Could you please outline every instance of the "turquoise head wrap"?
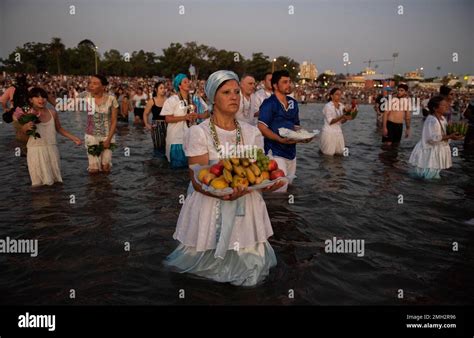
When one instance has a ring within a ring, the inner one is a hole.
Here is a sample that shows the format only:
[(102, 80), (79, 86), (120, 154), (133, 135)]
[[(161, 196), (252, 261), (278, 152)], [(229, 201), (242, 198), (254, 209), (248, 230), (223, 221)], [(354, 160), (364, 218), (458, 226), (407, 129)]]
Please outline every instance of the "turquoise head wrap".
[(181, 73), (174, 78), (173, 82), (173, 86), (176, 92), (179, 92), (179, 86), (184, 79), (188, 77), (185, 74)]

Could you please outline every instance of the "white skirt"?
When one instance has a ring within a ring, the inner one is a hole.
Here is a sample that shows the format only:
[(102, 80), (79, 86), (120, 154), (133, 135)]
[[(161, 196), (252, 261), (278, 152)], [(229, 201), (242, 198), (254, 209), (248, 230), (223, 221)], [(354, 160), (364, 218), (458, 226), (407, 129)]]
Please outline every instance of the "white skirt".
[(413, 150), (409, 159), (409, 163), (418, 168), (441, 169), (446, 169), (452, 166), (451, 150), (449, 144), (445, 142), (440, 143), (429, 147), (423, 147), (422, 141), (419, 141)]
[[(263, 281), (269, 275), (269, 270), (277, 264), (276, 256), (267, 239), (273, 234), (265, 203), (259, 192), (252, 192), (239, 200), (232, 202), (224, 201), (193, 191), (186, 199), (180, 214), (174, 238), (182, 243), (163, 261), (166, 265), (181, 273), (189, 273), (219, 282), (228, 282), (234, 285), (243, 286), (253, 286)], [(226, 217), (227, 222), (232, 222), (230, 215), (223, 212), (224, 205), (218, 203), (237, 203), (244, 207), (244, 215), (241, 209), (236, 215), (230, 232), (225, 231), (222, 224), (217, 224)], [(221, 244), (223, 232), (230, 233), (228, 243), (225, 239)]]
[[(217, 219), (219, 215), (219, 203), (227, 203), (217, 198), (214, 198), (195, 191), (188, 195), (181, 210), (173, 238), (179, 241), (186, 246), (192, 247), (197, 251), (204, 251), (216, 248), (216, 231)], [(270, 219), (263, 198), (259, 192), (251, 192), (245, 196), (245, 216), (236, 216), (235, 222), (229, 243), (229, 250), (234, 250), (236, 245), (240, 248), (253, 248), (256, 244), (266, 242), (269, 237), (273, 235)]]
[(320, 149), (323, 154), (328, 155), (333, 155), (337, 154), (342, 155), (345, 147), (344, 139), (342, 131), (338, 132), (326, 131), (323, 129), (320, 139)]
[(30, 177), (32, 182), (32, 186), (51, 185), (57, 182), (63, 182), (62, 179), (60, 169), (60, 158), (58, 149), (56, 145), (46, 145), (42, 146), (36, 146), (28, 147), (27, 156), (27, 161)]

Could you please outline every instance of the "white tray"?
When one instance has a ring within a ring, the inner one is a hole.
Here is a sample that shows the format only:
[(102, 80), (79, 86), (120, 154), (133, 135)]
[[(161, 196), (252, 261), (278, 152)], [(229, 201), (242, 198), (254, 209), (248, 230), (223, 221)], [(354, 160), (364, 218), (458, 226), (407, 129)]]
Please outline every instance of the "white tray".
[(312, 132), (306, 131), (308, 130), (301, 129), (297, 131), (292, 130), (285, 128), (279, 128), (278, 130), (281, 137), (287, 138), (295, 140), (305, 140), (310, 139), (318, 135), (320, 132), (319, 130), (315, 130)]
[[(234, 193), (233, 192), (233, 188), (229, 187), (222, 189), (216, 189), (211, 186), (206, 185), (199, 181), (198, 176), (199, 170), (209, 168), (213, 165), (206, 165), (202, 166), (198, 164), (195, 164), (190, 166), (194, 173), (194, 177), (196, 182), (201, 186), (203, 190), (215, 196), (220, 197)], [(284, 177), (280, 177), (274, 180), (266, 180), (261, 183), (256, 185), (252, 185), (247, 188), (250, 192), (251, 191), (262, 189), (270, 186), (280, 181), (284, 181), (287, 183), (290, 181), (291, 177), (286, 176)]]

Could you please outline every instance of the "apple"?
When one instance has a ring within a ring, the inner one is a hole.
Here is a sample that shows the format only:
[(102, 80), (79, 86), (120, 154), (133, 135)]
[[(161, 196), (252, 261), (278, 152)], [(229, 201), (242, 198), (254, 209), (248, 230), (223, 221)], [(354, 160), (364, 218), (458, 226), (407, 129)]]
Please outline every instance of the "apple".
[(284, 177), (285, 175), (284, 171), (280, 169), (277, 169), (273, 171), (270, 174), (270, 178), (272, 181), (280, 177)]
[(278, 165), (276, 161), (274, 160), (270, 160), (268, 166), (268, 171), (270, 171), (270, 172), (278, 169)]
[(208, 173), (203, 177), (202, 181), (204, 184), (209, 185), (211, 181), (217, 177), (216, 175), (211, 173)]
[(211, 166), (209, 172), (213, 174), (217, 177), (221, 176), (223, 172), (224, 166), (222, 164), (218, 163)]

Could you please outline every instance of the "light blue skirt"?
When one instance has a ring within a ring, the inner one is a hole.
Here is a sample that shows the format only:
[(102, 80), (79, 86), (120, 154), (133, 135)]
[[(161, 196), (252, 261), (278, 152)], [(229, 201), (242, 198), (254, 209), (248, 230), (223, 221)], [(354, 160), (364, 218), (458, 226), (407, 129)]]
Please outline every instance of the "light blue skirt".
[(270, 268), (275, 267), (277, 262), (275, 254), (270, 244), (267, 242), (257, 244), (255, 248), (241, 249), (238, 251), (228, 249), (223, 259), (215, 257), (216, 250), (209, 250), (202, 252), (196, 252), (194, 248), (181, 244), (165, 259), (164, 264), (173, 268), (178, 272), (183, 273), (189, 273), (219, 282), (228, 283), (238, 286), (253, 286), (263, 281), (269, 273)]
[(172, 144), (170, 147), (170, 164), (171, 168), (175, 169), (180, 168), (184, 168), (188, 166), (188, 161), (183, 149), (183, 145), (181, 144)]
[(442, 178), (440, 176), (441, 169), (423, 168), (415, 167), (414, 173), (418, 178), (427, 179), (438, 179)]

